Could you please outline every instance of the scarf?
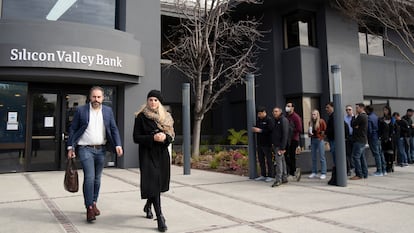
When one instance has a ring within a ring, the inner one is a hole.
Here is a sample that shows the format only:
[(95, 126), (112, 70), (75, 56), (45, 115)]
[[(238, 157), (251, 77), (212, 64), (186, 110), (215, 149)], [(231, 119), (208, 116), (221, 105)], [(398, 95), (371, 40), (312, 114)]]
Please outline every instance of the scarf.
[(174, 121), (170, 113), (166, 111), (165, 112), (165, 119), (160, 119), (160, 116), (158, 111), (155, 111), (147, 107), (145, 107), (141, 112), (149, 119), (155, 121), (156, 124), (159, 129), (166, 134), (167, 134), (173, 138), (174, 140), (175, 134), (173, 126), (174, 122)]

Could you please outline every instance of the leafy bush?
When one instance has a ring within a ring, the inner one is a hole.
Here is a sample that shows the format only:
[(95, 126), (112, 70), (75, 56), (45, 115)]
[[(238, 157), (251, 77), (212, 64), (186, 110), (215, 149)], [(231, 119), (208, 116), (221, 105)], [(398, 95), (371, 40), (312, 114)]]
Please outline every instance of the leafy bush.
[(211, 169), (217, 169), (219, 165), (219, 161), (215, 160), (211, 160), (209, 165)]
[(207, 153), (208, 151), (209, 150), (207, 145), (201, 145), (199, 149), (200, 154), (202, 155)]
[(236, 145), (240, 144), (245, 145), (248, 143), (247, 131), (243, 129), (239, 131), (234, 130), (236, 129), (230, 128), (232, 129), (228, 129), (228, 131), (230, 134), (227, 138), (229, 141), (230, 145)]
[(214, 152), (217, 153), (223, 150), (223, 147), (219, 145), (215, 145), (214, 148)]

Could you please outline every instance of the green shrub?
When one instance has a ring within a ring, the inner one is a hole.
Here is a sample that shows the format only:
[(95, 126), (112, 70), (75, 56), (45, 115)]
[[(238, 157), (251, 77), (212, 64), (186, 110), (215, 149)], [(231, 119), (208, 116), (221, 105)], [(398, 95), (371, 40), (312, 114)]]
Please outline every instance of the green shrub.
[(201, 155), (206, 154), (208, 151), (209, 150), (207, 145), (201, 145), (199, 151)]
[(241, 148), (237, 150), (240, 151), (238, 152), (245, 156), (247, 157), (248, 155), (248, 150), (246, 149)]
[(217, 153), (218, 153), (223, 150), (223, 147), (219, 145), (215, 145), (214, 148), (214, 152)]
[(229, 134), (230, 133), (227, 138), (229, 141), (230, 145), (236, 145), (240, 144), (245, 145), (248, 143), (247, 131), (243, 129), (239, 131), (234, 130), (236, 129), (230, 128), (232, 129), (228, 129)]
[(209, 164), (211, 169), (217, 169), (220, 162), (215, 159), (209, 162), (211, 163)]

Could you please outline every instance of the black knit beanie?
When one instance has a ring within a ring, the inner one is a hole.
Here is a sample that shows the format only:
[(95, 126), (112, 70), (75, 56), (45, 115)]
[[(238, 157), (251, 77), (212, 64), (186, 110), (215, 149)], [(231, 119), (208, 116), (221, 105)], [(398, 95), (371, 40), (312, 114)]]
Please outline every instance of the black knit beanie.
[(148, 93), (147, 98), (147, 99), (151, 97), (154, 97), (158, 99), (160, 103), (161, 102), (162, 104), (163, 100), (163, 99), (160, 91), (158, 90), (152, 90)]

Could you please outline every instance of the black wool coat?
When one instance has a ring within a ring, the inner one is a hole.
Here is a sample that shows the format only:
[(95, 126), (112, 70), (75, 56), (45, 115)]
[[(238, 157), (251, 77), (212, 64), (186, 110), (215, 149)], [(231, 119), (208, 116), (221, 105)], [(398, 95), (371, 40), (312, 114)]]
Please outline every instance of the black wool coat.
[(172, 142), (172, 138), (168, 134), (166, 139), (163, 143), (154, 141), (153, 135), (161, 131), (159, 130), (154, 120), (148, 119), (143, 113), (139, 113), (135, 119), (133, 134), (133, 138), (134, 142), (139, 144), (139, 163), (141, 174), (140, 178), (141, 198), (145, 199), (159, 195), (161, 192), (165, 192), (169, 190), (170, 176), (170, 156), (168, 150), (168, 145)]

